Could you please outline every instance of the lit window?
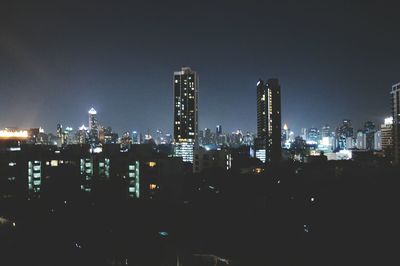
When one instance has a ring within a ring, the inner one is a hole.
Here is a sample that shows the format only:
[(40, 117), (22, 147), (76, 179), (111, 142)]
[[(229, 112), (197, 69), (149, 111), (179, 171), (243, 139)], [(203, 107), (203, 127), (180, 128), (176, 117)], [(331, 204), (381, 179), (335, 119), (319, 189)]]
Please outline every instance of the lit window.
[(155, 190), (157, 187), (157, 185), (155, 184), (150, 184), (149, 186), (150, 190)]
[(148, 163), (149, 167), (155, 167), (156, 166), (156, 162), (150, 162)]

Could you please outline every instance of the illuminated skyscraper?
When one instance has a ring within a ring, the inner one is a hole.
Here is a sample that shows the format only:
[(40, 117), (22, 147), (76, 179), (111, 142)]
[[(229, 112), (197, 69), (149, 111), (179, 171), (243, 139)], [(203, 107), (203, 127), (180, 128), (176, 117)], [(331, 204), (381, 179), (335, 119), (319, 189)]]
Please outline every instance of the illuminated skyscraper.
[(366, 134), (362, 131), (364, 130), (358, 130), (356, 134), (356, 140), (355, 147), (358, 149), (362, 150), (366, 149), (366, 144), (367, 140), (366, 139)]
[(376, 130), (374, 134), (374, 150), (382, 150), (382, 131), (380, 130)]
[(92, 107), (89, 111), (88, 113), (89, 115), (89, 129), (88, 127), (89, 133), (89, 142), (92, 147), (95, 147), (99, 142), (99, 131), (97, 118), (97, 114), (96, 110)]
[(323, 126), (321, 132), (321, 136), (322, 138), (327, 137), (331, 137), (330, 126), (327, 124)]
[(381, 125), (381, 145), (382, 149), (384, 152), (386, 157), (392, 158), (393, 152), (393, 117), (389, 117), (384, 119), (384, 124)]
[(61, 139), (62, 137), (62, 125), (61, 124), (57, 124), (57, 128), (56, 131), (57, 137)]
[(97, 115), (97, 112), (93, 107), (89, 110), (88, 115), (89, 113), (89, 130), (96, 130), (97, 132), (98, 128)]
[(61, 144), (66, 145), (72, 144), (73, 140), (72, 131), (73, 133), (73, 128), (68, 126), (66, 127), (65, 128), (63, 132), (63, 143)]
[(134, 130), (133, 132), (132, 130), (132, 143), (135, 144), (140, 144), (140, 140), (138, 132)]
[(307, 140), (307, 128), (301, 128), (300, 135), (300, 136), (303, 140)]
[(353, 130), (351, 122), (349, 119), (344, 119), (342, 125), (337, 128), (336, 133), (336, 138), (337, 146), (336, 144), (337, 149), (342, 150), (346, 150), (352, 148), (352, 146), (349, 140), (353, 138)]
[(222, 134), (222, 126), (221, 125), (217, 125), (216, 128), (216, 133), (217, 137)]
[(58, 146), (62, 146), (64, 144), (63, 141), (64, 141), (63, 132), (62, 126), (61, 124), (57, 124), (56, 134), (57, 138), (57, 144)]
[(211, 137), (212, 139), (211, 129), (209, 128), (205, 128), (204, 131), (204, 143), (202, 144), (207, 145), (211, 144)]
[(260, 79), (257, 84), (257, 139), (255, 142), (255, 146), (256, 152), (265, 149), (265, 162), (270, 163), (278, 163), (281, 159), (281, 106), (280, 87), (278, 79), (270, 79), (266, 82)]
[(307, 133), (307, 137), (306, 141), (309, 143), (313, 144), (317, 144), (319, 140), (319, 130), (316, 128), (311, 128), (309, 129), (308, 129)]
[(193, 162), (193, 149), (198, 147), (198, 97), (199, 83), (197, 74), (188, 67), (183, 67), (180, 71), (174, 72), (174, 132), (175, 156), (182, 157), (184, 161)]
[(375, 126), (373, 122), (369, 121), (368, 121), (364, 123), (364, 131), (366, 138), (366, 149), (369, 150), (374, 150), (375, 142), (374, 138), (375, 136)]
[(75, 138), (76, 138), (76, 142), (79, 144), (83, 144), (87, 143), (88, 136), (87, 132), (89, 131), (87, 129), (83, 124), (76, 133)]
[(397, 165), (398, 164), (400, 163), (400, 83), (399, 83), (392, 85), (392, 92), (391, 90), (392, 98), (392, 103), (393, 131), (393, 149), (394, 161)]

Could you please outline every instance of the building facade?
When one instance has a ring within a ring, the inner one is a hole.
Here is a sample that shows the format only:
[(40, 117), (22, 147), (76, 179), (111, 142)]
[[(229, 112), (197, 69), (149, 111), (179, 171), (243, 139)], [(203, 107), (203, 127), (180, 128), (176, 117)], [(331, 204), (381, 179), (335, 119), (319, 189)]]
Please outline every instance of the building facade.
[(198, 144), (198, 97), (199, 83), (197, 73), (188, 67), (183, 67), (180, 71), (174, 72), (174, 134), (175, 156), (182, 157), (184, 161), (193, 162), (193, 149), (197, 148)]
[(392, 92), (391, 90), (392, 99), (392, 103), (393, 131), (393, 147), (394, 163), (399, 165), (400, 161), (400, 83), (399, 83), (392, 85)]
[(351, 122), (349, 119), (344, 119), (342, 125), (339, 126), (336, 131), (336, 148), (339, 150), (344, 150), (351, 149), (353, 145), (352, 144), (353, 135), (354, 133)]
[(382, 149), (384, 152), (386, 157), (392, 158), (393, 152), (393, 117), (389, 117), (384, 120), (384, 124), (381, 125), (381, 145)]
[(99, 128), (97, 118), (97, 112), (93, 107), (88, 111), (89, 119), (89, 125), (88, 129), (89, 131), (89, 143), (93, 149), (94, 148), (95, 148), (99, 142)]
[[(257, 140), (255, 140), (255, 149), (256, 153), (261, 154), (265, 149), (265, 162), (268, 163), (278, 163), (281, 159), (281, 98), (280, 94), (281, 88), (278, 79), (270, 79), (266, 82), (260, 79), (257, 83)], [(264, 157), (263, 155), (259, 155), (260, 157)]]

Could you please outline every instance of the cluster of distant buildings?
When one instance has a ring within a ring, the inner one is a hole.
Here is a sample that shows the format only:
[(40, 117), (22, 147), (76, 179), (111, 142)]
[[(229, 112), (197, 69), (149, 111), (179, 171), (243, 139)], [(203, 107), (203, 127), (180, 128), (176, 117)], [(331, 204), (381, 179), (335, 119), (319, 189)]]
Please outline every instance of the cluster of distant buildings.
[[(318, 155), (322, 153), (328, 156), (328, 159), (350, 159), (353, 151), (359, 151), (382, 152), (382, 156), (389, 158), (393, 158), (393, 117), (384, 118), (383, 124), (376, 126), (373, 122), (369, 121), (365, 122), (363, 128), (356, 130), (355, 131), (350, 120), (345, 118), (340, 125), (333, 129), (329, 125), (325, 125), (320, 128), (302, 128), (300, 136), (297, 137), (297, 142), (303, 141), (305, 146), (309, 147), (310, 155)], [(291, 133), (285, 124), (282, 134), (282, 144), (285, 149), (290, 149), (295, 143), (296, 139), (293, 133)]]
[(325, 154), (329, 160), (345, 160), (352, 159), (353, 154), (367, 153), (382, 157), (396, 164), (400, 163), (400, 102), (399, 98), (400, 90), (400, 82), (392, 86), (391, 94), (392, 102), (391, 111), (392, 109), (392, 116), (385, 118), (380, 125), (376, 125), (371, 121), (366, 121), (363, 127), (355, 130), (350, 119), (344, 119), (340, 125), (332, 129), (329, 125), (325, 125), (321, 128), (302, 128), (299, 136), (295, 137), (285, 124), (282, 134), (282, 146), (288, 150), (303, 151), (303, 153), (299, 152), (294, 158), (300, 160), (304, 160), (304, 156)]
[(224, 170), (237, 169), (242, 173), (260, 172), (264, 166), (278, 164), (284, 160), (295, 160), (307, 162), (309, 157), (325, 157), (329, 160), (351, 159), (353, 153), (364, 151), (377, 153), (399, 164), (400, 136), (400, 99), (400, 83), (392, 86), (392, 117), (386, 119), (382, 125), (377, 126), (370, 121), (365, 122), (363, 128), (354, 131), (351, 121), (346, 119), (337, 127), (333, 129), (328, 125), (318, 128), (302, 129), (300, 136), (295, 136), (285, 123), (282, 129), (281, 116), (281, 88), (278, 79), (259, 80), (256, 85), (257, 127), (257, 135), (248, 132), (244, 133), (240, 130), (230, 133), (223, 132), (221, 125), (217, 125), (214, 132), (208, 128), (199, 131), (198, 103), (199, 83), (197, 73), (188, 67), (184, 67), (179, 71), (174, 72), (173, 81), (174, 107), (173, 118), (173, 134), (163, 134), (162, 130), (157, 130), (154, 135), (140, 133), (136, 131), (126, 132), (120, 136), (109, 127), (101, 126), (98, 121), (96, 109), (91, 108), (88, 113), (88, 126), (83, 125), (77, 130), (57, 124), (56, 135), (45, 133), (42, 128), (23, 129), (9, 128), (0, 131), (0, 187), (5, 191), (0, 191), (4, 195), (20, 186), (25, 193), (33, 197), (40, 195), (45, 187), (49, 188), (50, 180), (67, 174), (79, 184), (81, 191), (90, 193), (95, 188), (102, 187), (102, 183), (117, 182), (123, 194), (131, 198), (151, 198), (161, 195), (175, 195), (182, 183), (182, 178), (185, 173), (201, 173), (208, 169), (220, 169)]

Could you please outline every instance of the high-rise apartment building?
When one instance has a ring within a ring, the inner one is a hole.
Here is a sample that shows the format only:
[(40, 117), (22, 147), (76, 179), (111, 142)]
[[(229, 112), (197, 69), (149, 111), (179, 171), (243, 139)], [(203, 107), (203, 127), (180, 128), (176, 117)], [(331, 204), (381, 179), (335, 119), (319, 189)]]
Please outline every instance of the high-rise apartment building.
[(184, 161), (193, 162), (193, 149), (198, 147), (198, 98), (199, 82), (197, 73), (188, 67), (183, 67), (180, 71), (174, 72), (174, 132), (175, 156), (182, 157)]
[(400, 83), (399, 83), (392, 85), (392, 92), (391, 90), (392, 98), (392, 107), (393, 127), (393, 147), (394, 163), (399, 164), (400, 162)]
[(255, 142), (255, 150), (259, 152), (265, 150), (265, 162), (270, 163), (278, 163), (281, 159), (281, 104), (280, 87), (278, 79), (270, 79), (266, 82), (260, 79), (257, 83), (257, 139)]
[(386, 157), (391, 158), (392, 158), (393, 154), (393, 117), (389, 117), (384, 119), (384, 124), (381, 125), (381, 145), (382, 149), (384, 152)]

